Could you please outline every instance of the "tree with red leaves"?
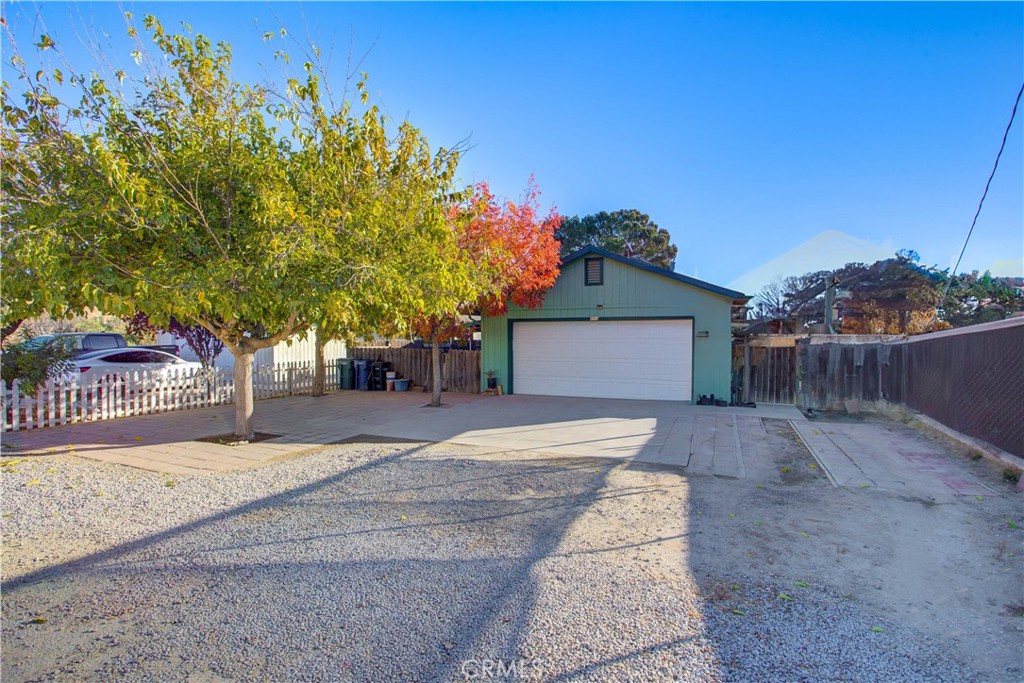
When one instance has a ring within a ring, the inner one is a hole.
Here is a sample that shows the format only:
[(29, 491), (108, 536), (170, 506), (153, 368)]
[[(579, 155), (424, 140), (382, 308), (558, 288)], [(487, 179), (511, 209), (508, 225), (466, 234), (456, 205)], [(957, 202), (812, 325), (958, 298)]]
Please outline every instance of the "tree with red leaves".
[(205, 370), (213, 369), (217, 357), (225, 348), (225, 344), (204, 327), (197, 325), (183, 325), (175, 318), (170, 318), (168, 326), (163, 327), (154, 325), (147, 314), (140, 311), (131, 317), (125, 317), (126, 331), (129, 335), (146, 336), (165, 331), (180, 340), (184, 340), (189, 348), (194, 352)]
[(433, 345), (432, 364), (433, 386), (431, 406), (439, 406), (441, 399), (441, 358), (438, 343), (460, 335), (465, 331), (460, 317), (474, 312), (490, 316), (505, 314), (509, 304), (535, 309), (542, 305), (545, 293), (555, 283), (560, 267), (559, 244), (554, 235), (562, 219), (553, 208), (545, 217), (541, 214), (538, 199), (540, 193), (531, 180), (523, 198), (518, 204), (511, 201), (499, 202), (485, 183), (477, 184), (470, 199), (452, 207), (448, 215), (449, 226), (456, 232), (465, 281), (449, 268), (437, 275), (439, 290), (458, 291), (469, 295), (463, 298), (444, 296), (431, 297), (440, 307), (430, 307), (414, 321), (414, 330)]

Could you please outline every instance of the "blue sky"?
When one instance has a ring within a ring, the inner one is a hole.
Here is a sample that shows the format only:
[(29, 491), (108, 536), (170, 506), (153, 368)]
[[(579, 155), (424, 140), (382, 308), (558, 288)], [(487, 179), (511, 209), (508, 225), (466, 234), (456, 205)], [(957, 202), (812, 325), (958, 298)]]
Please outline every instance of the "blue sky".
[[(20, 42), (26, 43), (37, 10), (49, 31), (76, 58), (85, 53), (74, 45), (83, 25), (107, 29), (123, 54), (121, 10), (156, 14), (168, 28), (185, 19), (199, 32), (233, 43), (237, 77), (258, 81), (271, 52), (259, 36), (282, 25), (294, 34), (318, 33), (321, 46), (335, 45), (334, 78), (344, 77), (346, 53), (370, 51), (362, 67), (392, 117), (410, 119), (437, 145), (449, 146), (469, 136), (472, 146), (459, 169), (464, 181), (488, 180), (497, 193), (517, 197), (533, 173), (547, 203), (568, 215), (637, 207), (670, 232), (680, 249), (677, 271), (724, 284), (825, 230), (838, 230), (869, 242), (916, 249), (927, 264), (952, 265), (967, 232), (1024, 75), (1024, 3), (829, 3), (653, 3), (439, 3), (313, 3), (5, 4), (4, 11)], [(1017, 119), (961, 270), (984, 269), (1001, 260), (1017, 261), (1007, 274), (1024, 274), (1024, 110)]]

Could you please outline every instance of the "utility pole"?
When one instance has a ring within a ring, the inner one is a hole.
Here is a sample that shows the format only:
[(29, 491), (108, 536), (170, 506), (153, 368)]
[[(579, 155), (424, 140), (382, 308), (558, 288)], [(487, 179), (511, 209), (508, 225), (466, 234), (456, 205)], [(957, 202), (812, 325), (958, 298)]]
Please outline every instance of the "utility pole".
[(824, 316), (826, 327), (826, 333), (830, 335), (836, 334), (834, 325), (833, 308), (835, 301), (836, 290), (838, 283), (838, 278), (832, 275), (824, 281), (825, 289)]

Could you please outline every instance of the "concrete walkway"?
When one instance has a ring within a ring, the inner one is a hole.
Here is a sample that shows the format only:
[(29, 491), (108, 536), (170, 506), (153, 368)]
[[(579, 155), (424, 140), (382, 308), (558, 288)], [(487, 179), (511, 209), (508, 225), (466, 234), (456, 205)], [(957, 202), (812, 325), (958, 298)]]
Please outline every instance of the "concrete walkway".
[(995, 491), (979, 482), (944, 450), (919, 435), (900, 430), (888, 429), (879, 423), (834, 423), (802, 420), (793, 422), (794, 428), (836, 486), (845, 487), (872, 488), (918, 496), (932, 496), (943, 493), (951, 495), (992, 495)]
[(362, 435), (372, 435), (423, 441), (447, 441), (505, 451), (530, 451), (570, 455), (633, 459), (644, 462), (687, 467), (690, 472), (772, 481), (779, 477), (758, 447), (761, 416), (801, 421), (805, 418), (792, 406), (766, 406), (755, 409), (691, 406), (677, 402), (586, 399), (554, 397), (445, 394), (443, 408), (424, 407), (429, 398), (420, 392), (398, 393), (337, 392), (318, 398), (303, 396), (262, 401), (256, 404), (256, 430), (276, 434), (277, 438), (241, 446), (228, 446), (194, 439), (231, 433), (233, 426), (233, 405), (6, 434), (3, 441), (21, 456), (64, 452), (91, 459), (173, 474), (220, 472), (255, 466)]

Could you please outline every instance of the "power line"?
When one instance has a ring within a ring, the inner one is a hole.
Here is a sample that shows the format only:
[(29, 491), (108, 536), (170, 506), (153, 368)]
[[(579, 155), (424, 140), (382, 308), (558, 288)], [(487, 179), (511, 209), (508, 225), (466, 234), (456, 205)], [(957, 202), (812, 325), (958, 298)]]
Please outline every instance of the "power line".
[(1008, 135), (1017, 112), (1024, 90), (1023, 82), (1012, 110), (1011, 116), (1003, 135), (1001, 144), (992, 169), (987, 181), (962, 249), (948, 279), (947, 284), (939, 303), (940, 308), (944, 303), (946, 296), (958, 269), (974, 229), (997, 168), (1007, 140)]

